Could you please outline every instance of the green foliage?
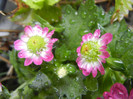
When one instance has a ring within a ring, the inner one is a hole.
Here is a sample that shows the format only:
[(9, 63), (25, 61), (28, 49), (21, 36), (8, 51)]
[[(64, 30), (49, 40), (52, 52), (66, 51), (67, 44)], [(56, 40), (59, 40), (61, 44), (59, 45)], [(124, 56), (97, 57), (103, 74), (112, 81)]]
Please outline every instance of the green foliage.
[[(17, 59), (17, 52), (14, 50), (10, 52), (10, 61), (14, 68), (17, 74), (20, 85), (16, 90), (11, 93), (11, 99), (25, 98), (28, 99), (58, 99), (59, 97), (62, 99), (73, 99), (77, 98), (78, 99), (82, 98), (89, 99), (95, 99), (98, 97), (102, 96), (104, 91), (109, 91), (110, 87), (116, 82), (123, 83), (127, 80), (133, 78), (133, 60), (132, 62), (133, 56), (133, 33), (129, 30), (127, 24), (123, 19), (121, 22), (115, 22), (112, 24), (110, 24), (111, 18), (115, 9), (113, 7), (107, 14), (101, 7), (97, 7), (94, 2), (94, 0), (88, 0), (84, 3), (77, 7), (73, 8), (69, 5), (61, 6), (61, 8), (57, 8), (56, 6), (48, 6), (54, 4), (60, 0), (28, 0), (24, 2), (32, 8), (22, 8), (16, 13), (12, 19), (13, 21), (18, 22), (25, 25), (30, 25), (34, 26), (36, 23), (41, 25), (43, 27), (47, 27), (51, 30), (55, 29), (56, 33), (53, 36), (59, 39), (53, 50), (54, 55), (54, 59), (49, 63), (45, 62), (40, 66), (31, 65), (28, 67), (24, 67), (24, 59)], [(97, 28), (101, 30), (101, 35), (108, 33), (113, 33), (113, 39), (109, 45), (107, 49), (110, 54), (110, 58), (106, 59), (107, 63), (103, 64), (105, 71), (105, 75), (101, 76), (98, 72), (98, 76), (94, 79), (91, 74), (87, 77), (83, 76), (77, 65), (75, 61), (77, 57), (77, 53), (76, 50), (82, 40), (82, 36), (90, 32), (93, 33)], [(66, 75), (61, 78), (59, 77), (57, 71), (63, 66), (67, 71)], [(61, 15), (62, 16), (61, 23), (60, 20)], [(62, 12), (60, 11), (62, 7)], [(123, 0), (120, 2), (125, 1)]]
[(35, 81), (34, 79), (30, 85), (29, 83), (29, 87), (33, 89), (39, 91), (37, 90), (41, 90), (41, 89), (50, 85), (51, 85), (51, 81), (49, 79), (44, 73), (38, 72), (38, 73), (35, 78)]
[(21, 0), (24, 2), (32, 8), (35, 9), (41, 9), (44, 5), (45, 4), (49, 5), (53, 5), (58, 2), (60, 1), (58, 0)]
[(55, 29), (57, 31), (60, 29), (57, 29), (50, 25), (50, 23), (56, 23), (60, 21), (59, 19), (61, 16), (61, 9), (57, 7), (53, 6), (49, 6), (45, 4), (42, 9), (35, 10), (30, 8), (22, 8), (24, 7), (19, 8), (19, 10), (12, 16), (14, 17), (10, 17), (11, 20), (18, 23), (22, 25), (30, 25), (34, 26), (36, 23), (40, 23), (39, 24), (43, 26), (41, 27), (47, 27), (51, 29), (51, 30)]
[(117, 71), (124, 71), (125, 69), (123, 62), (119, 59), (110, 57), (110, 58), (107, 59), (107, 63), (108, 63), (110, 68)]
[(43, 6), (43, 4), (45, 0), (21, 0), (24, 2), (32, 8), (35, 9), (41, 9)]
[(90, 76), (86, 77), (85, 81), (84, 79), (84, 85), (87, 87), (85, 88), (89, 91), (92, 91), (93, 92), (98, 90), (98, 83), (97, 78), (93, 78), (92, 75), (88, 75)]
[(3, 85), (2, 86), (2, 92), (0, 92), (0, 99), (9, 99), (10, 95), (10, 94), (7, 88)]
[(64, 95), (66, 95), (67, 99), (73, 99), (77, 98), (80, 99), (78, 98), (82, 97), (82, 95), (86, 93), (85, 86), (84, 88), (83, 82), (83, 78), (80, 72), (77, 72), (76, 75), (72, 76), (67, 76), (61, 79), (56, 82), (57, 84), (54, 86), (57, 88), (57, 92), (58, 92), (61, 98), (63, 98)]
[(57, 7), (53, 6), (44, 5), (42, 9), (39, 10), (35, 10), (34, 14), (35, 13), (44, 19), (51, 23), (56, 22), (56, 23), (59, 22), (59, 17), (61, 17), (61, 9)]
[(12, 18), (11, 16), (11, 20), (15, 22), (19, 22), (17, 23), (24, 25), (22, 24), (26, 25), (30, 25), (33, 24), (33, 17), (32, 19), (33, 10), (32, 10), (29, 8), (22, 8), (18, 10), (17, 13), (14, 14)]
[(33, 90), (28, 87), (28, 84), (31, 83), (32, 79), (30, 80), (28, 80), (19, 86), (16, 90), (11, 93), (11, 97), (8, 99), (32, 99), (33, 95), (34, 97)]

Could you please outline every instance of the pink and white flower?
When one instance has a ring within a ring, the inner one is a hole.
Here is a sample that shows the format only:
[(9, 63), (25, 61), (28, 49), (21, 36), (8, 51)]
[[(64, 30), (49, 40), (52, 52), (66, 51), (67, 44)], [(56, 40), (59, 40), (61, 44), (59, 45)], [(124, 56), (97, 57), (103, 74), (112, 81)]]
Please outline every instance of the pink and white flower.
[(52, 47), (54, 43), (59, 39), (55, 38), (52, 38), (51, 40), (52, 35), (54, 34), (54, 30), (48, 33), (49, 30), (46, 26), (43, 30), (39, 25), (34, 25), (36, 26), (32, 28), (31, 26), (26, 26), (24, 30), (25, 31), (24, 35), (22, 35), (20, 40), (16, 40), (14, 43), (14, 47), (15, 49), (21, 51), (18, 53), (18, 57), (21, 58), (25, 58), (25, 60), (24, 65), (27, 66), (31, 64), (33, 62), (37, 65), (41, 65), (43, 61), (43, 60), (47, 62), (51, 61), (53, 58), (54, 57), (52, 53)]
[(82, 38), (81, 47), (80, 45), (77, 49), (78, 57), (76, 61), (78, 65), (78, 66), (85, 76), (87, 76), (92, 72), (93, 77), (96, 77), (97, 73), (97, 69), (101, 72), (102, 76), (105, 72), (104, 69), (102, 65), (102, 61), (104, 63), (106, 62), (105, 58), (108, 58), (110, 56), (108, 52), (106, 51), (107, 47), (107, 43), (108, 45), (112, 40), (113, 35), (111, 33), (107, 33), (101, 36), (101, 38), (99, 38), (100, 36), (100, 30), (98, 29), (93, 33), (95, 34), (89, 33), (84, 35)]
[[(123, 85), (120, 83), (116, 83), (111, 87), (110, 92), (104, 92), (103, 94), (103, 98), (106, 99), (133, 99), (133, 88), (130, 92), (130, 94), (128, 97), (128, 93), (127, 90), (124, 85)], [(98, 97), (97, 99), (103, 99), (99, 97)]]

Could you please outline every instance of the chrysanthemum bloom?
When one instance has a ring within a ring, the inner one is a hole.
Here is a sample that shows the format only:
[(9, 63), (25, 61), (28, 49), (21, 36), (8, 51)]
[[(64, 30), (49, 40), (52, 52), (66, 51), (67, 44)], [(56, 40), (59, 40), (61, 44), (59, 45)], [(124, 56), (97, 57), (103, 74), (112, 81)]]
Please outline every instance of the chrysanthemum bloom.
[(52, 35), (54, 34), (54, 30), (48, 33), (48, 29), (46, 26), (43, 30), (39, 25), (34, 25), (36, 26), (32, 28), (31, 26), (26, 26), (24, 30), (25, 32), (25, 34), (21, 36), (21, 39), (14, 42), (14, 46), (16, 50), (20, 50), (19, 54), (18, 52), (18, 57), (21, 58), (26, 58), (24, 64), (26, 66), (30, 65), (33, 61), (35, 65), (41, 65), (43, 61), (43, 60), (47, 62), (51, 61), (53, 58), (54, 57), (52, 53), (52, 49), (53, 43), (54, 43), (59, 39), (53, 38), (51, 40)]
[(81, 47), (80, 45), (77, 49), (78, 57), (76, 61), (79, 67), (82, 71), (85, 76), (87, 76), (92, 72), (93, 77), (96, 77), (97, 73), (97, 69), (101, 72), (102, 76), (105, 72), (104, 69), (102, 65), (102, 62), (105, 63), (105, 58), (108, 58), (110, 56), (108, 52), (106, 50), (107, 46), (106, 45), (112, 41), (112, 37), (113, 37), (111, 33), (107, 33), (101, 36), (101, 38), (99, 38), (100, 36), (100, 30), (98, 29), (93, 33), (95, 34), (90, 33), (86, 34), (82, 37)]
[[(133, 99), (133, 88), (131, 91), (129, 97), (128, 95), (127, 88), (126, 90), (125, 86), (120, 83), (116, 83), (111, 87), (110, 92), (104, 92), (103, 95), (104, 99)], [(103, 99), (101, 98), (96, 98), (99, 99)]]

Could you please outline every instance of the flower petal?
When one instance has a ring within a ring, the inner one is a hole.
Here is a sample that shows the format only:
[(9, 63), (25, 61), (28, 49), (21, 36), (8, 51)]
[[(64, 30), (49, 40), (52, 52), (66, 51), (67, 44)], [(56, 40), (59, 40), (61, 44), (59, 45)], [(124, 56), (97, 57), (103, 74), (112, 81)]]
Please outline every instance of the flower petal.
[(94, 78), (96, 77), (97, 73), (97, 67), (95, 66), (92, 70), (92, 74)]
[(101, 97), (97, 97), (97, 99), (103, 99)]
[(89, 40), (93, 37), (92, 33), (88, 33), (90, 34), (86, 34), (83, 36), (82, 37), (83, 42), (85, 42)]
[(36, 35), (42, 36), (42, 31), (43, 31), (41, 27), (39, 25), (35, 25), (33, 28), (33, 34)]
[(17, 50), (27, 50), (27, 46), (26, 43), (20, 40), (16, 40), (14, 43), (14, 48)]
[(46, 52), (46, 54), (44, 58), (43, 56), (43, 60), (47, 62), (48, 62), (52, 60), (54, 56), (53, 56), (52, 52)]
[(80, 45), (77, 49), (77, 53), (80, 53), (81, 46)]
[(107, 46), (101, 46), (100, 49), (107, 49)]
[(108, 40), (106, 39), (101, 39), (100, 37), (99, 41), (99, 45), (106, 46), (108, 42)]
[(94, 37), (99, 37), (100, 35), (100, 29), (97, 29), (94, 33)]
[(41, 57), (35, 56), (33, 59), (34, 64), (39, 65), (41, 65), (43, 61)]
[(21, 38), (22, 41), (27, 42), (28, 42), (29, 38), (27, 35), (22, 35)]
[(24, 64), (24, 66), (27, 66), (31, 64), (33, 60), (30, 58), (26, 58)]
[(48, 38), (51, 38), (54, 33), (55, 30), (53, 30), (46, 35)]
[(111, 42), (112, 41), (113, 35), (111, 33), (107, 33), (101, 36), (102, 41), (103, 40), (107, 40), (107, 44)]
[(111, 87), (110, 91), (112, 95), (113, 98), (116, 99), (128, 99), (128, 94), (127, 90), (124, 85), (123, 85), (120, 83), (116, 83)]
[(28, 51), (22, 50), (18, 53), (18, 57), (21, 58), (30, 58), (33, 54)]
[(46, 35), (47, 34), (49, 30), (48, 27), (45, 27), (43, 30), (43, 35)]
[(133, 99), (133, 88), (130, 92), (129, 99)]
[(81, 55), (80, 50), (81, 50), (81, 46), (80, 45), (77, 49), (78, 56), (80, 56)]
[(84, 76), (87, 76), (91, 73), (84, 71), (86, 70), (82, 70), (82, 72)]
[(103, 95), (104, 99), (113, 99), (111, 93), (107, 92), (104, 92)]
[(97, 68), (101, 73), (103, 76), (105, 73), (105, 72), (104, 68), (100, 62), (99, 61), (99, 66), (98, 64)]
[(107, 51), (103, 51), (102, 53), (103, 54), (98, 57), (106, 58), (110, 57), (110, 55)]
[(79, 56), (76, 60), (77, 64), (81, 59)]
[(26, 35), (31, 36), (29, 37), (33, 36), (33, 30), (31, 26), (26, 26), (24, 30)]
[(0, 92), (2, 92), (2, 84), (0, 82)]
[(104, 63), (106, 63), (106, 61), (104, 57), (100, 56), (100, 60), (99, 58), (98, 60)]
[(81, 42), (81, 46), (82, 46), (84, 42), (82, 40)]
[(87, 72), (90, 73), (91, 73), (91, 72), (93, 68), (90, 62), (90, 65), (88, 62), (86, 69)]
[(54, 38), (50, 40), (52, 41), (50, 42), (54, 43), (59, 40), (56, 38)]

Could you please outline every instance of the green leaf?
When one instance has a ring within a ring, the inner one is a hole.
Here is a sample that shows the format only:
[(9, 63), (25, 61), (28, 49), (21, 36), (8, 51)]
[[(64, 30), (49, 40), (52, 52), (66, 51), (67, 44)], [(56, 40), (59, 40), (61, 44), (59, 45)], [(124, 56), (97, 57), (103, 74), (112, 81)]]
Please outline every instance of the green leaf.
[(93, 78), (92, 75), (88, 75), (90, 76), (86, 77), (85, 81), (84, 79), (84, 84), (86, 87), (88, 91), (97, 91), (98, 89), (98, 85), (97, 78)]
[(54, 27), (51, 25), (50, 24), (49, 22), (48, 22), (44, 19), (35, 13), (33, 15), (33, 18), (35, 21), (40, 23), (42, 27), (47, 27), (51, 30), (54, 30), (55, 28), (55, 31), (60, 32), (64, 29), (60, 27)]
[(28, 80), (22, 84), (15, 90), (11, 93), (11, 97), (8, 99), (32, 99), (32, 98), (34, 95), (33, 90), (28, 87), (28, 84), (32, 82), (31, 81), (34, 79), (29, 79), (31, 80)]
[(35, 9), (41, 9), (43, 6), (43, 4), (45, 0), (21, 0), (32, 8)]
[(108, 64), (109, 64), (109, 67), (114, 70), (119, 71), (124, 71), (125, 69), (124, 65), (122, 61), (120, 59), (116, 58), (115, 58), (110, 57), (106, 59)]
[(98, 79), (99, 83), (98, 82), (99, 86), (99, 90), (102, 94), (105, 90), (108, 91), (109, 91), (111, 86), (113, 85), (113, 82), (111, 78), (114, 77), (112, 75), (112, 71), (109, 70), (109, 68), (106, 68), (106, 72), (105, 75), (104, 75)]
[[(72, 61), (73, 60), (74, 62), (77, 56), (76, 50), (74, 49), (70, 50), (70, 48), (69, 50), (66, 44), (61, 45), (63, 46), (58, 46), (55, 51), (55, 54), (56, 58), (60, 60), (61, 61), (71, 60)], [(73, 56), (72, 54), (73, 52)], [(62, 49), (63, 49), (63, 50), (62, 51)]]
[(86, 93), (85, 87), (84, 87), (83, 83), (83, 79), (81, 73), (77, 72), (78, 73), (74, 76), (76, 77), (71, 77), (73, 76), (69, 77), (67, 76), (61, 79), (56, 81), (56, 83), (55, 87), (57, 88), (57, 92), (58, 92), (61, 98), (63, 98), (63, 97), (65, 94), (68, 99), (72, 99), (79, 98), (77, 99), (81, 98), (82, 95)]
[(38, 73), (35, 78), (35, 81), (34, 79), (30, 85), (29, 83), (29, 87), (33, 89), (38, 91), (39, 90), (40, 90), (45, 87), (48, 86), (52, 85), (51, 84), (51, 83), (50, 79), (46, 76), (48, 75), (43, 74), (45, 73), (39, 72)]
[[(81, 39), (81, 38), (84, 34), (88, 33), (91, 27), (96, 27), (97, 22), (97, 18), (96, 7), (93, 1), (94, 0), (87, 0), (85, 4), (81, 4), (81, 5), (78, 11), (74, 10), (71, 6), (66, 6), (63, 10), (63, 26), (65, 27), (65, 31), (63, 33), (65, 37), (65, 42), (67, 46), (69, 49), (73, 49), (73, 47), (76, 51), (75, 47), (76, 48), (80, 45)], [(89, 7), (90, 6), (92, 7)], [(92, 17), (93, 16), (95, 17)], [(73, 39), (74, 38), (76, 39)]]
[(40, 9), (45, 5), (43, 4), (51, 5), (51, 6), (60, 1), (61, 0), (21, 0), (24, 2), (32, 8), (35, 9)]
[(46, 3), (49, 5), (54, 5), (54, 4), (59, 2), (61, 0), (46, 0)]
[(100, 26), (105, 26), (109, 24), (110, 24), (110, 20), (112, 15), (114, 11), (114, 8), (111, 8), (108, 12), (107, 14), (102, 7), (97, 7), (97, 12), (98, 20), (98, 24), (102, 25)]
[(34, 21), (32, 17), (33, 12), (34, 11), (29, 8), (21, 8), (12, 16), (14, 17), (10, 17), (11, 21), (17, 22), (18, 23), (22, 25), (29, 25), (33, 24), (33, 20)]
[(34, 14), (35, 13), (44, 19), (51, 23), (55, 23), (54, 22), (56, 23), (59, 22), (59, 17), (61, 17), (61, 9), (57, 8), (59, 7), (53, 6), (44, 5), (42, 9), (38, 10), (35, 10)]
[(133, 64), (130, 64), (130, 66), (129, 64), (127, 68), (129, 75), (130, 76), (133, 78)]
[[(38, 95), (36, 95), (31, 99), (59, 99), (59, 98), (56, 94), (56, 92), (53, 92), (53, 88), (52, 90), (48, 90), (42, 91), (44, 90), (40, 91), (39, 91)], [(49, 92), (48, 91), (50, 91), (50, 95)]]
[(0, 92), (0, 99), (9, 99), (10, 95), (10, 94), (7, 88), (3, 85), (2, 86), (2, 92)]

